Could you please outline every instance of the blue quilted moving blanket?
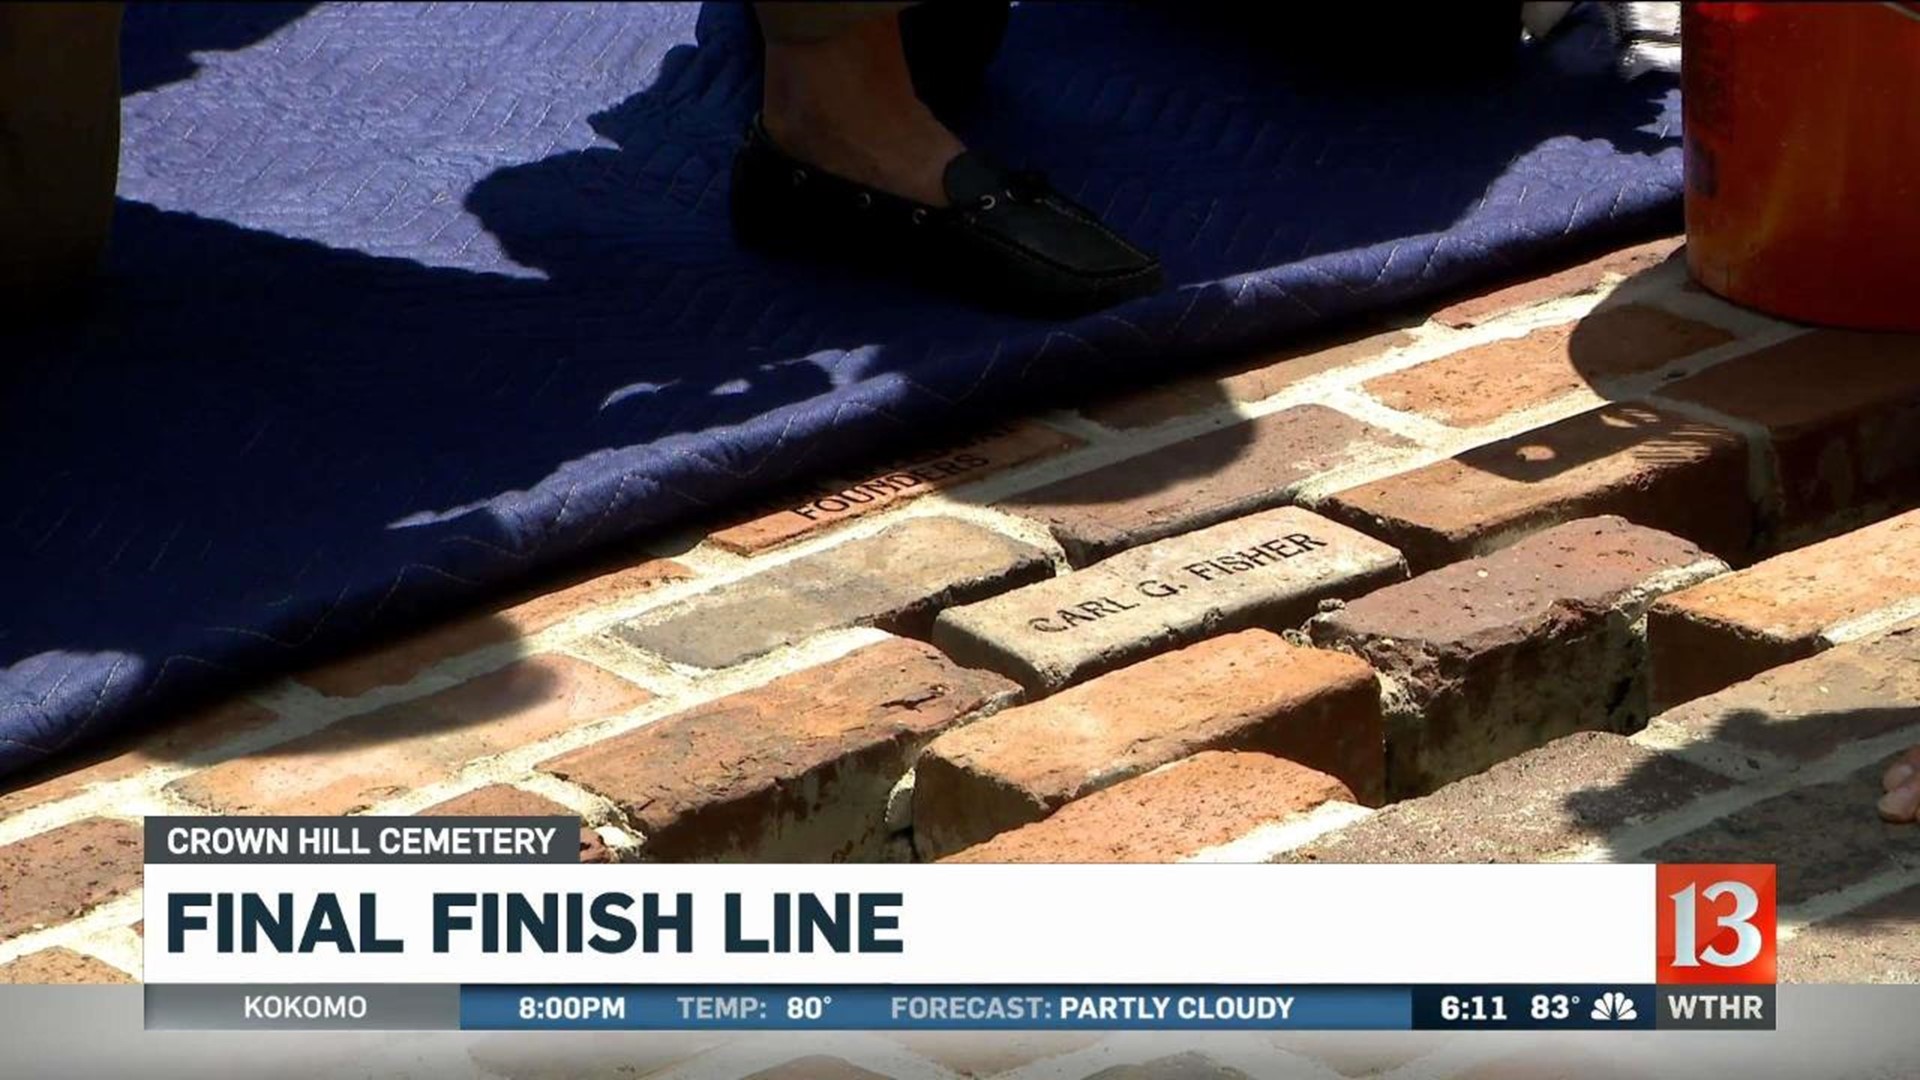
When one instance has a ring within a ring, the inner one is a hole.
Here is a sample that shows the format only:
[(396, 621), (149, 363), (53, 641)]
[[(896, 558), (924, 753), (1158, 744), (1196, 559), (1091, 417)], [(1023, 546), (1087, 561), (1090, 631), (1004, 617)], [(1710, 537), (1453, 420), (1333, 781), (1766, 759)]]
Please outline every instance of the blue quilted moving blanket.
[(1676, 226), (1679, 194), (1678, 93), (1670, 80), (1619, 81), (1599, 19), (1588, 17), (1528, 53), (1511, 81), (1410, 93), (1358, 65), (1345, 84), (1298, 77), (1245, 34), (1209, 32), (1173, 6), (1027, 5), (1016, 10), (972, 139), (1013, 163), (1033, 165), (1165, 260), (1173, 288), (1114, 311), (1059, 326), (984, 313), (889, 283), (745, 256), (729, 240), (725, 202), (730, 152), (758, 94), (746, 12), (730, 5), (168, 5), (129, 11), (121, 201), (107, 301), (90, 321), (6, 343), (0, 394), (0, 773), (478, 599), (558, 563), (890, 446), (931, 426), (1181, 370), (1201, 360), (1523, 269), (1560, 251)]

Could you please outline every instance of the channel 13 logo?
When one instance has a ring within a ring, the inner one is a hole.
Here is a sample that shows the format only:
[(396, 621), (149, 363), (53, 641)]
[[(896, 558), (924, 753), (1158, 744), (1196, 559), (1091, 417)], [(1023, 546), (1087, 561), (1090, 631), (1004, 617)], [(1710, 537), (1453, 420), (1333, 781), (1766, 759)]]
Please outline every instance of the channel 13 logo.
[(1657, 982), (1664, 984), (1770, 984), (1776, 982), (1776, 868), (1772, 865), (1726, 865), (1684, 864), (1657, 866)]

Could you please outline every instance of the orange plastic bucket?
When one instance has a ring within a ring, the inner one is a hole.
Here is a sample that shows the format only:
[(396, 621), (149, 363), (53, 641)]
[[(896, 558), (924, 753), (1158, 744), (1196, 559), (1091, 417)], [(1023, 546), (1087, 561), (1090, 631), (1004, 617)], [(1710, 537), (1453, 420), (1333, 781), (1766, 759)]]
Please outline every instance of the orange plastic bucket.
[(1686, 218), (1690, 269), (1701, 285), (1734, 301), (1776, 315), (1805, 322), (1872, 329), (1920, 330), (1920, 3), (1688, 3), (1683, 14), (1683, 98), (1686, 151)]

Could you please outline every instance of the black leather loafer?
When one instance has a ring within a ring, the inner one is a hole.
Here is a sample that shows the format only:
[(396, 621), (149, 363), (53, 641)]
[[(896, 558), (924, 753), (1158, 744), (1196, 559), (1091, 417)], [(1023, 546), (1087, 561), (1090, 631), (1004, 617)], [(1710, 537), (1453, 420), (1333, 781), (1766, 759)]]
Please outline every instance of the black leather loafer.
[(963, 153), (948, 164), (943, 181), (951, 206), (934, 207), (866, 187), (821, 171), (780, 151), (756, 119), (734, 161), (730, 207), (737, 237), (747, 246), (795, 256), (845, 262), (890, 275), (907, 275), (925, 284), (1000, 309), (1045, 316), (1080, 315), (1160, 290), (1165, 279), (1158, 261), (1108, 229), (1092, 213), (1053, 190), (1039, 174), (998, 169), (973, 152)]

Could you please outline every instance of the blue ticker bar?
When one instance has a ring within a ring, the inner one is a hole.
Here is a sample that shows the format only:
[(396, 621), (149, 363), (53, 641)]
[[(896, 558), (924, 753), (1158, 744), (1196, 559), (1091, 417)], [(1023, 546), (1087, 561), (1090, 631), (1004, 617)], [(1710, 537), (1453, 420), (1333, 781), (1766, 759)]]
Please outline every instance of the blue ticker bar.
[(471, 1030), (1103, 1030), (1256, 1030), (1286, 1028), (1333, 1030), (1406, 1030), (1411, 1026), (1412, 996), (1408, 987), (1162, 986), (933, 986), (821, 985), (748, 987), (728, 986), (499, 986), (462, 986), (460, 998), (460, 1027)]
[(1655, 1026), (1657, 988), (1647, 985), (1324, 986), (830, 985), (736, 986), (684, 985), (472, 985), (460, 987), (460, 1027), (471, 1030), (1022, 1030), (1027, 1031), (1220, 1030), (1645, 1030)]

